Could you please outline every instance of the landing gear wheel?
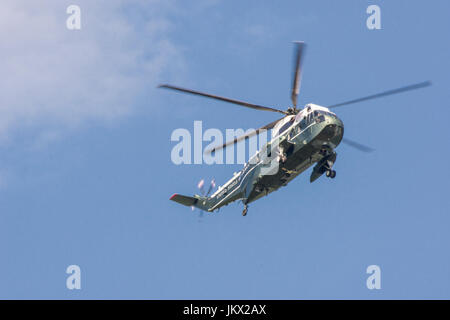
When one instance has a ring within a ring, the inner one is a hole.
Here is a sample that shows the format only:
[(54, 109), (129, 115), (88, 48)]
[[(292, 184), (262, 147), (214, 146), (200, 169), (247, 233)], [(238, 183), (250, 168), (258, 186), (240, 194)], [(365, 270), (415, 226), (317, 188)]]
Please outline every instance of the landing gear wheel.
[(246, 216), (248, 210), (248, 206), (246, 205), (245, 204), (244, 209), (242, 213), (242, 216)]
[(334, 179), (336, 175), (336, 171), (334, 170), (327, 170), (326, 172), (326, 176), (333, 179), (333, 177)]
[(336, 177), (336, 172), (337, 171), (333, 170), (332, 169), (330, 177), (333, 179)]

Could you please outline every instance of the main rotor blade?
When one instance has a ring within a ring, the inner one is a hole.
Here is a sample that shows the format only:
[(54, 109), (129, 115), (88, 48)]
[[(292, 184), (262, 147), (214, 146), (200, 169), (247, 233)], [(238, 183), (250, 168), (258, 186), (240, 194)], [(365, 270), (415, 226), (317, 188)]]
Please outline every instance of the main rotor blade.
[(302, 56), (305, 46), (306, 46), (304, 42), (302, 42), (296, 41), (294, 50), (295, 50), (294, 55), (294, 65), (293, 82), (292, 86), (291, 99), (294, 107), (296, 107), (301, 84), (302, 60)]
[(343, 142), (350, 146), (359, 150), (360, 151), (369, 153), (370, 152), (374, 151), (375, 150), (369, 147), (351, 140), (346, 138), (343, 138), (342, 141)]
[(424, 82), (423, 82), (407, 86), (392, 90), (391, 90), (376, 94), (365, 97), (352, 100), (337, 104), (329, 106), (327, 107), (330, 108), (334, 108), (355, 103), (378, 98), (386, 96), (404, 92), (422, 88), (432, 85), (430, 81), (426, 81)]
[(237, 100), (227, 98), (219, 96), (201, 92), (183, 88), (178, 87), (166, 84), (163, 84), (158, 86), (158, 88), (165, 88), (182, 92), (206, 97), (223, 101), (243, 106), (254, 109), (266, 111), (276, 112), (284, 114), (287, 114), (287, 112), (273, 108), (258, 105), (245, 102)]
[(279, 121), (285, 118), (285, 117), (282, 118), (272, 122), (249, 133), (235, 138), (232, 140), (225, 142), (223, 145), (212, 148), (205, 151), (205, 154), (209, 154), (214, 152), (225, 148), (230, 145), (235, 144), (243, 140), (254, 136), (260, 133), (261, 131), (266, 130), (272, 129)]

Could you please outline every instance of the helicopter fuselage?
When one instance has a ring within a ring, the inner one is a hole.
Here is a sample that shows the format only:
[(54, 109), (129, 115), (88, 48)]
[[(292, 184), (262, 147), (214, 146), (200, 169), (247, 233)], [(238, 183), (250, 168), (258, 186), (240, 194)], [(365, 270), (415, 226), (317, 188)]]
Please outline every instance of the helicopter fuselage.
[(342, 140), (344, 127), (342, 121), (333, 113), (326, 108), (315, 105), (309, 104), (296, 115), (293, 115), (274, 127), (271, 141), (264, 146), (245, 164), (244, 168), (209, 197), (194, 196), (199, 200), (193, 205), (210, 212), (237, 200), (242, 200), (245, 205), (254, 201), (286, 185), (293, 179), (313, 165), (317, 163), (311, 176), (311, 182), (323, 174), (326, 170), (330, 170), (336, 159), (336, 154), (334, 150)]

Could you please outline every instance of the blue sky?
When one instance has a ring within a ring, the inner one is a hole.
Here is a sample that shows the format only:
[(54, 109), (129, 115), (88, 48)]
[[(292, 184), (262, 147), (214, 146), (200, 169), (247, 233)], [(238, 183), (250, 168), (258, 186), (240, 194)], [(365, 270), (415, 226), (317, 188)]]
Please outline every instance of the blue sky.
[[(449, 170), (445, 164), (450, 155), (448, 141), (450, 45), (447, 39), (450, 4), (444, 1), (423, 2), (401, 1), (293, 1), (273, 2), (199, 1), (189, 5), (180, 1), (44, 1), (40, 4), (5, 0), (0, 34), (5, 47), (0, 54), (0, 67), (7, 71), (0, 81), (0, 298), (38, 298), (77, 299), (81, 298), (196, 299), (335, 299), (450, 298)], [(275, 115), (157, 89), (157, 83), (166, 82), (283, 109), (289, 106), (293, 40), (305, 40), (308, 46), (305, 58), (300, 103), (330, 104), (426, 80), (434, 81), (432, 87), (335, 110), (345, 125), (345, 136), (377, 149), (368, 155), (342, 145), (337, 148), (336, 180), (322, 178), (310, 185), (308, 172), (268, 197), (251, 204), (246, 218), (241, 216), (242, 205), (238, 202), (199, 220), (198, 213), (168, 200), (172, 193), (193, 194), (201, 177), (224, 183), (241, 165), (173, 165), (170, 158), (172, 130), (193, 127), (193, 120), (203, 120), (204, 128), (251, 128), (273, 121)], [(66, 7), (78, 3), (82, 13), (82, 30), (69, 32), (65, 27)], [(65, 269), (73, 263), (82, 267), (82, 290), (67, 290)], [(366, 29), (366, 7), (372, 3), (381, 6), (382, 30)], [(382, 290), (366, 289), (366, 267), (373, 264), (381, 266)]]

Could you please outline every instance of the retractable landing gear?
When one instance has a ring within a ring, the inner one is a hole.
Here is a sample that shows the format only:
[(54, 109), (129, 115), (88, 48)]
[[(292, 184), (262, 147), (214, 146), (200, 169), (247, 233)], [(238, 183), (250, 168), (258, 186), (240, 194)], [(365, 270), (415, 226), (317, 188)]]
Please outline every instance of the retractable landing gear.
[(310, 178), (310, 182), (313, 182), (317, 179), (324, 174), (329, 178), (335, 178), (337, 172), (332, 169), (332, 168), (336, 160), (336, 154), (333, 150), (325, 149), (319, 153), (325, 156), (316, 164), (317, 165), (313, 168), (313, 172), (311, 174)]
[(336, 171), (334, 170), (328, 169), (326, 172), (326, 176), (330, 178), (334, 179), (336, 175)]
[(244, 205), (244, 208), (242, 212), (242, 216), (246, 216), (248, 209), (248, 205)]

